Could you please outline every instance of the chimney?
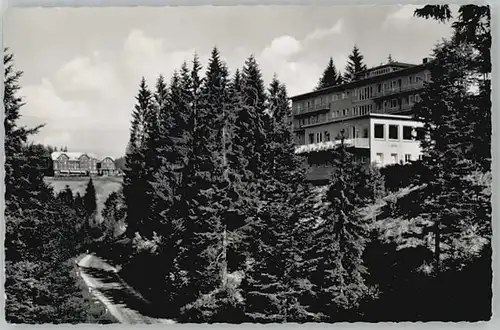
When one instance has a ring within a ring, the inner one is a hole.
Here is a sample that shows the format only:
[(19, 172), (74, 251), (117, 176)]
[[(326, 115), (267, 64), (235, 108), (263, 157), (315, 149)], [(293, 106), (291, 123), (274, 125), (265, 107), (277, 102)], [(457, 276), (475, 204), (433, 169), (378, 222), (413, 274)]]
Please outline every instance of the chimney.
[(422, 63), (425, 64), (429, 63), (432, 59), (428, 57), (426, 57), (422, 59)]

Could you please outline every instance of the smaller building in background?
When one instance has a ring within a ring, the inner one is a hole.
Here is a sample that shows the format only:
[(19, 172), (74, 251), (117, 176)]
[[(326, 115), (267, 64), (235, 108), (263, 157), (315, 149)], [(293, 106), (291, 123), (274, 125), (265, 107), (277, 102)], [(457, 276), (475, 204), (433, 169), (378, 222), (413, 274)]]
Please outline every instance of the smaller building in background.
[(94, 155), (89, 153), (73, 152), (62, 152), (60, 151), (51, 153), (51, 158), (53, 173), (54, 176), (80, 176), (103, 175), (117, 175), (118, 173), (112, 157), (105, 157), (100, 160)]
[(114, 159), (108, 156), (108, 157), (103, 158), (98, 164), (98, 174), (101, 175), (117, 175), (118, 171), (116, 167)]

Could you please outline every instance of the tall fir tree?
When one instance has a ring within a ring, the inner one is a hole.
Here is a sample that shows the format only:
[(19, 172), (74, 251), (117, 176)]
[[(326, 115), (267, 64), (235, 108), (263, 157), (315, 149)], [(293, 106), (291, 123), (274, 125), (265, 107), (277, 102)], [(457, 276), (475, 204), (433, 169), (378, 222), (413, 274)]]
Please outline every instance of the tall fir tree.
[(360, 52), (359, 48), (355, 44), (352, 51), (352, 53), (348, 57), (348, 62), (344, 71), (344, 75), (343, 77), (345, 82), (351, 82), (355, 80), (357, 74), (367, 69), (367, 67), (364, 63), (364, 56)]
[[(425, 123), (420, 140), (424, 155), (422, 163), (427, 183), (426, 193), (421, 195), (424, 216), (412, 219), (416, 226), (422, 227), (433, 234), (433, 246), (428, 248), (433, 249), (434, 261), (433, 269), (436, 274), (454, 264), (452, 251), (458, 248), (464, 233), (472, 231), (479, 239), (487, 242), (491, 234), (491, 219), (489, 202), (478, 196), (479, 185), (468, 179), (474, 172), (488, 170), (489, 157), (487, 153), (482, 153), (481, 145), (490, 141), (488, 137), (489, 101), (484, 102), (484, 97), (488, 95), (489, 84), (483, 71), (486, 66), (474, 55), (478, 47), (472, 40), (478, 40), (471, 37), (464, 37), (462, 28), (465, 24), (463, 18), (476, 15), (477, 22), (482, 22), (484, 28), (478, 34), (488, 33), (488, 24), (481, 19), (488, 20), (488, 14), (477, 7), (461, 6), (459, 19), (453, 24), (455, 32), (451, 40), (443, 43), (434, 51), (435, 59), (430, 65), (431, 79), (421, 95), (422, 100), (414, 108), (415, 118)], [(447, 8), (437, 7), (430, 15), (438, 15), (439, 19), (447, 19)], [(471, 92), (470, 87), (475, 83), (479, 86), (479, 93)], [(475, 25), (464, 35), (477, 33)], [(425, 17), (425, 13), (417, 11), (418, 15)], [(484, 36), (486, 44), (489, 38)]]
[(10, 323), (38, 324), (43, 323), (80, 323), (86, 321), (88, 314), (88, 306), (85, 302), (67, 261), (79, 253), (82, 243), (78, 234), (79, 220), (72, 204), (72, 193), (66, 190), (57, 198), (50, 186), (45, 185), (40, 165), (44, 161), (45, 151), (37, 145), (27, 143), (28, 136), (37, 132), (40, 126), (30, 130), (19, 125), (23, 101), (18, 94), (20, 89), (19, 82), (22, 73), (14, 69), (13, 56), (4, 48), (4, 98), (5, 118), (4, 122), (5, 132), (5, 240), (5, 319)]
[[(217, 292), (227, 292), (227, 251), (228, 211), (231, 207), (231, 199), (228, 195), (228, 187), (232, 185), (228, 181), (225, 162), (226, 144), (226, 127), (225, 122), (228, 103), (228, 74), (225, 64), (220, 58), (218, 50), (214, 47), (201, 90), (198, 106), (196, 110), (192, 144), (193, 150), (188, 166), (189, 172), (185, 188), (190, 193), (189, 214), (185, 219), (184, 230), (186, 234), (183, 240), (187, 248), (183, 251), (182, 266), (189, 275), (191, 297), (197, 299), (184, 309), (184, 316), (187, 320), (196, 321), (210, 321), (221, 312), (218, 308), (203, 312), (203, 302), (207, 299), (213, 299)], [(227, 297), (222, 301), (229, 303), (235, 298)]]
[(330, 57), (329, 61), (321, 77), (318, 82), (316, 89), (317, 90), (337, 85), (342, 83), (343, 81), (342, 75), (341, 72), (337, 71), (332, 57)]
[(355, 179), (363, 165), (355, 163), (344, 142), (344, 137), (340, 136), (341, 142), (335, 153), (335, 162), (330, 184), (327, 189), (321, 212), (323, 221), (312, 231), (313, 244), (308, 251), (309, 260), (305, 263), (310, 267), (310, 279), (317, 295), (312, 310), (320, 314), (324, 321), (345, 321), (350, 319), (355, 315), (351, 312), (356, 309), (361, 300), (369, 293), (364, 277), (366, 270), (363, 263), (363, 254), (367, 239), (367, 224), (364, 219), (357, 214), (357, 209), (364, 205), (365, 200), (361, 196), (359, 189), (363, 184)]
[(423, 165), (428, 182), (422, 211), (426, 214), (427, 221), (420, 224), (426, 227), (430, 226), (434, 236), (434, 271), (439, 272), (442, 268), (442, 260), (447, 251), (442, 251), (445, 246), (453, 246), (452, 241), (463, 232), (475, 228), (478, 235), (488, 237), (491, 230), (489, 220), (477, 218), (471, 211), (475, 209), (474, 190), (474, 184), (465, 178), (483, 166), (478, 166), (476, 161), (477, 157), (470, 151), (475, 149), (474, 145), (477, 126), (471, 125), (470, 112), (490, 110), (477, 108), (476, 97), (467, 92), (469, 86), (467, 64), (471, 51), (467, 46), (461, 47), (449, 43), (442, 46), (436, 54), (436, 59), (431, 68), (432, 81), (422, 94), (422, 102), (416, 105), (414, 109), (416, 118), (424, 123), (424, 135), (421, 140), (424, 156)]
[[(29, 206), (31, 203), (35, 203), (34, 198), (44, 186), (42, 173), (36, 171), (32, 171), (31, 166), (32, 162), (27, 156), (25, 149), (28, 137), (33, 134), (36, 134), (43, 125), (38, 126), (34, 128), (27, 128), (19, 125), (19, 120), (21, 116), (20, 110), (24, 103), (21, 97), (17, 94), (20, 89), (19, 80), (22, 76), (23, 72), (15, 69), (13, 61), (13, 54), (9, 53), (7, 47), (4, 50), (4, 95), (3, 99), (5, 111), (4, 127), (5, 131), (5, 192), (6, 214), (15, 213), (23, 213), (22, 210)], [(25, 180), (21, 178), (30, 177), (30, 180)]]
[(294, 153), (295, 148), (292, 135), (290, 121), (291, 112), (285, 86), (274, 76), (268, 91), (268, 98), (267, 107), (270, 113), (271, 123), (267, 136), (268, 147), (263, 159), (267, 164), (268, 171), (259, 198), (259, 206), (257, 210), (258, 221), (253, 224), (253, 235), (249, 238), (254, 241), (248, 245), (251, 249), (250, 259), (252, 264), (246, 272), (242, 286), (245, 292), (246, 315), (251, 322), (280, 322), (303, 321), (305, 316), (303, 307), (300, 302), (303, 292), (297, 280), (296, 262), (302, 258), (300, 249), (299, 236), (297, 230), (302, 213), (305, 209), (300, 206), (308, 201), (306, 195), (308, 190), (304, 178), (304, 171), (301, 160)]
[(97, 211), (96, 191), (93, 182), (92, 178), (90, 178), (87, 185), (83, 199), (85, 209), (89, 217), (94, 215)]
[(134, 109), (129, 142), (126, 155), (126, 167), (123, 185), (123, 191), (127, 209), (127, 235), (134, 238), (135, 234), (148, 218), (148, 205), (144, 203), (144, 198), (146, 189), (145, 182), (145, 161), (146, 155), (145, 155), (147, 136), (146, 118), (153, 105), (152, 93), (148, 88), (145, 78), (142, 78), (136, 99), (137, 103)]
[(144, 115), (146, 137), (144, 144), (144, 189), (143, 202), (147, 209), (147, 214), (144, 222), (140, 229), (141, 236), (149, 238), (152, 238), (154, 233), (158, 234), (159, 228), (158, 226), (159, 222), (157, 211), (156, 199), (157, 193), (156, 188), (154, 184), (159, 172), (161, 169), (161, 164), (159, 160), (159, 149), (163, 142), (161, 134), (163, 129), (162, 125), (164, 120), (163, 115), (168, 102), (167, 87), (161, 74), (157, 79), (154, 93), (152, 95), (151, 105)]
[(250, 56), (246, 61), (243, 69), (241, 79), (242, 83), (241, 104), (236, 111), (235, 130), (234, 143), (241, 148), (242, 153), (242, 157), (248, 159), (244, 173), (243, 180), (247, 181), (256, 176), (261, 172), (261, 164), (260, 159), (265, 147), (265, 133), (269, 125), (269, 117), (265, 110), (266, 94), (261, 72), (254, 56)]

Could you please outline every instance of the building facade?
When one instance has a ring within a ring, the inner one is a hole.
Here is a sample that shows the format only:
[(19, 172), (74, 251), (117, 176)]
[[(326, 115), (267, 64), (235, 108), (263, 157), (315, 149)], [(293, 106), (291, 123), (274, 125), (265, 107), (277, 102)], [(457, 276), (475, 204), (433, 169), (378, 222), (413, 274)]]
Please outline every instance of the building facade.
[(412, 119), (412, 106), (420, 100), (419, 92), (423, 89), (425, 81), (430, 81), (430, 73), (427, 68), (429, 59), (424, 59), (422, 64), (416, 65), (395, 62), (370, 69), (360, 73), (355, 81), (292, 97), (293, 129), (297, 144), (296, 153), (305, 154), (311, 167), (309, 179), (315, 181), (327, 181), (331, 168), (331, 150), (339, 144), (338, 137), (342, 134), (345, 138), (345, 142), (357, 160), (366, 163), (374, 163), (380, 166), (397, 163), (403, 163), (420, 158), (420, 147), (415, 138), (420, 133), (422, 125)]
[(98, 164), (98, 171), (100, 175), (113, 175), (117, 174), (117, 168), (116, 168), (114, 159), (110, 157), (105, 157), (105, 158), (101, 160)]
[(105, 174), (112, 175), (117, 173), (114, 161), (111, 157), (106, 157), (100, 160), (95, 156), (87, 153), (73, 152), (52, 152), (51, 157), (52, 167), (54, 176), (66, 176), (64, 175), (77, 176), (102, 175)]

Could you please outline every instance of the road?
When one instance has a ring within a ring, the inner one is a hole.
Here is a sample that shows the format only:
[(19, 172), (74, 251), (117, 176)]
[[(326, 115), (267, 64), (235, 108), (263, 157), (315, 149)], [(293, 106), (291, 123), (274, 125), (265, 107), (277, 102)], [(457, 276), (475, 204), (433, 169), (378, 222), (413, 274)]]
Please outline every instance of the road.
[(79, 276), (83, 279), (93, 296), (101, 302), (107, 308), (109, 313), (120, 323), (125, 324), (171, 324), (176, 322), (170, 320), (156, 318), (144, 315), (145, 314), (138, 311), (147, 311), (147, 301), (130, 287), (118, 276), (115, 268), (96, 256), (87, 254), (77, 262)]

